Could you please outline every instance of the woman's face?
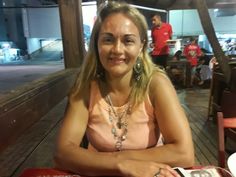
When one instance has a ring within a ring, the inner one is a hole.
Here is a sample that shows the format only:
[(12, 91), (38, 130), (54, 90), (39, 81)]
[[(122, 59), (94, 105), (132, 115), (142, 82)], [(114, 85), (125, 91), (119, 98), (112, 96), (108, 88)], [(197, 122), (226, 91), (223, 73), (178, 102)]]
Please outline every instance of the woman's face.
[(132, 69), (135, 63), (137, 58), (142, 50), (143, 44), (141, 41), (138, 29), (134, 23), (130, 19), (124, 15), (120, 13), (116, 13), (109, 16), (105, 19), (102, 25), (99, 33), (98, 42), (98, 52), (100, 61), (106, 72), (110, 77), (122, 77), (127, 74), (132, 74)]

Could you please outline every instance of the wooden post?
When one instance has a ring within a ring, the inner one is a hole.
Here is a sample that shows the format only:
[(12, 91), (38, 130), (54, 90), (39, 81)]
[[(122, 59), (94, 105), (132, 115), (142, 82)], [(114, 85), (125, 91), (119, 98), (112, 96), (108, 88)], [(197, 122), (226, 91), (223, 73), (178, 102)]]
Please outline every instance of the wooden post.
[(65, 68), (71, 68), (78, 67), (80, 66), (85, 55), (84, 39), (83, 28), (82, 9), (81, 0), (59, 0), (58, 3), (59, 7), (60, 17), (62, 36), (63, 46), (65, 65)]
[(229, 58), (224, 54), (216, 36), (214, 28), (208, 11), (207, 5), (205, 0), (193, 0), (193, 2), (198, 11), (198, 12), (203, 29), (213, 49), (214, 54), (216, 58), (219, 63), (221, 69), (224, 74), (226, 80), (227, 81), (225, 82), (229, 84), (231, 76), (231, 70), (229, 64), (228, 66), (228, 62)]

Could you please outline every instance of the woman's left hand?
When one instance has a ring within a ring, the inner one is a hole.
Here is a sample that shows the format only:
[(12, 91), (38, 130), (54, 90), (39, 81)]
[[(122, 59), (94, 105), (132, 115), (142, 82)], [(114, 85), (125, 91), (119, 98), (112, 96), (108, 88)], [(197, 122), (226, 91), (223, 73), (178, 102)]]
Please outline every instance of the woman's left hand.
[(178, 173), (173, 169), (169, 166), (164, 164), (153, 162), (148, 161), (130, 160), (125, 160), (121, 162), (120, 162), (118, 166), (122, 174), (122, 176), (129, 177), (180, 177)]

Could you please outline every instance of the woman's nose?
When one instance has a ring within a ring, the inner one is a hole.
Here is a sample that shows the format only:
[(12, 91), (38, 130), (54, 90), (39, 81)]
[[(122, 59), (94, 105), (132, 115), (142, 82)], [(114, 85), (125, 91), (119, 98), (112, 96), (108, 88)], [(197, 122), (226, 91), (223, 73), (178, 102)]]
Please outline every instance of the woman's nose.
[(113, 52), (118, 53), (122, 53), (123, 47), (123, 45), (121, 41), (119, 40), (117, 40), (114, 44), (112, 50), (113, 48)]

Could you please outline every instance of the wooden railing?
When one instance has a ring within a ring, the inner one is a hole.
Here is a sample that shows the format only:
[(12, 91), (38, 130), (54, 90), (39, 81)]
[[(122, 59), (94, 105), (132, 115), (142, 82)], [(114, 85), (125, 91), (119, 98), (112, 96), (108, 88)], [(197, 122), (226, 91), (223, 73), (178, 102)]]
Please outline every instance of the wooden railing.
[(36, 122), (44, 115), (64, 98), (67, 96), (74, 82), (76, 76), (78, 72), (78, 69), (67, 69), (52, 74), (42, 78), (43, 79), (36, 80), (24, 86), (15, 89), (14, 93), (10, 93), (0, 100), (0, 152), (4, 150), (7, 146), (14, 142), (25, 130), (31, 126)]

